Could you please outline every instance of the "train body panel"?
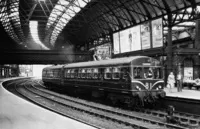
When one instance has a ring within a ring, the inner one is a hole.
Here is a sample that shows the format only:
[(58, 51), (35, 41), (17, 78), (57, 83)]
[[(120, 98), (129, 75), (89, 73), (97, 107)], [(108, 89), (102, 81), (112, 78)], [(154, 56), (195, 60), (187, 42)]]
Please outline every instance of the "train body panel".
[(124, 101), (129, 101), (129, 102), (138, 97), (141, 101), (145, 101), (145, 98), (157, 98), (165, 96), (165, 92), (163, 90), (164, 87), (163, 74), (162, 72), (163, 70), (160, 64), (157, 60), (150, 57), (142, 56), (136, 56), (134, 57), (130, 57), (114, 59), (98, 61), (83, 62), (77, 63), (68, 64), (59, 66), (54, 66), (43, 69), (43, 79), (44, 83), (55, 85), (59, 85), (67, 89), (76, 91), (77, 90), (81, 90), (85, 91), (90, 92), (96, 96), (101, 93), (106, 94), (109, 98), (114, 99), (118, 98)]

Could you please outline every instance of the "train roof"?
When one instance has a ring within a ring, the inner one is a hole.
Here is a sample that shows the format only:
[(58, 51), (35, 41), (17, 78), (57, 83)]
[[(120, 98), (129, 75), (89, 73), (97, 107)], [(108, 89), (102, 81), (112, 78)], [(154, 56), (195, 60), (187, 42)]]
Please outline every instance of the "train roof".
[(59, 69), (63, 67), (63, 65), (51, 65), (53, 66), (46, 67), (42, 70), (51, 69)]
[(127, 57), (119, 58), (104, 60), (94, 61), (85, 62), (73, 63), (65, 65), (64, 68), (75, 67), (80, 67), (95, 66), (100, 66), (111, 65), (122, 64), (126, 64), (131, 63), (131, 61), (142, 58), (150, 58), (152, 57), (142, 56), (135, 56), (131, 57)]

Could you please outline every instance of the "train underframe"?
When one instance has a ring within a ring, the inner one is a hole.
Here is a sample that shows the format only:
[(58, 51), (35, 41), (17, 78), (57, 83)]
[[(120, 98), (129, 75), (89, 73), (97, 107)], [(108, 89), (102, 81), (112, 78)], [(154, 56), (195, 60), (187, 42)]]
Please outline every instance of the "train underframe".
[(71, 91), (78, 96), (80, 94), (90, 95), (92, 97), (96, 98), (100, 98), (107, 101), (111, 102), (114, 105), (124, 104), (128, 106), (129, 107), (146, 107), (150, 106), (155, 105), (160, 101), (160, 99), (165, 97), (165, 93), (163, 90), (155, 91), (139, 91), (141, 92), (135, 91), (126, 91), (128, 92), (120, 91), (110, 91), (102, 88), (102, 89), (91, 88), (87, 88), (79, 86), (72, 86), (70, 87), (70, 91)]
[[(160, 101), (160, 99), (165, 97), (165, 92), (162, 90), (154, 90), (136, 91), (112, 91), (105, 88), (103, 90), (103, 88), (101, 89), (93, 87), (86, 87), (79, 85), (80, 86), (74, 85), (67, 85), (65, 84), (60, 86), (59, 85), (60, 89), (63, 89), (70, 94), (72, 94), (76, 96), (78, 96), (81, 94), (87, 95), (96, 98), (101, 98), (107, 101), (110, 101), (113, 105), (124, 104), (128, 106), (129, 107), (146, 107), (154, 105)], [(49, 88), (53, 88), (52, 86), (56, 86), (54, 88), (58, 87), (58, 85), (48, 83), (47, 86)]]
[[(112, 103), (112, 104), (116, 105), (114, 104), (125, 104), (129, 107), (144, 107), (153, 106), (153, 105), (155, 106), (160, 100), (160, 99), (165, 97), (165, 92), (163, 91), (149, 91), (135, 92), (125, 93), (121, 93), (111, 92), (105, 91), (104, 95), (107, 95), (102, 97), (109, 99)], [(101, 94), (103, 94), (102, 92), (101, 90)], [(93, 90), (92, 92), (94, 92)]]

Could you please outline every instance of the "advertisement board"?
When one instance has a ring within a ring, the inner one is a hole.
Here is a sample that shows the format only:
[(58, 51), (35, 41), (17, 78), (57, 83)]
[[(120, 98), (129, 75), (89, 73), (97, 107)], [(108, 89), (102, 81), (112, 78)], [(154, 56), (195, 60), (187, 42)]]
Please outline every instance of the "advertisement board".
[(141, 25), (141, 43), (142, 49), (149, 49), (151, 47), (150, 32), (151, 32), (150, 29), (150, 24), (151, 23), (147, 22)]
[(140, 30), (140, 26), (136, 26), (131, 28), (130, 29), (131, 34), (130, 32), (129, 36), (129, 41), (131, 45), (129, 46), (131, 47), (130, 51), (134, 51), (141, 50), (141, 39)]
[(131, 50), (131, 45), (133, 44), (130, 44), (129, 35), (130, 33), (131, 35), (130, 29), (127, 29), (120, 32), (120, 43), (121, 53), (128, 52), (132, 51)]
[(158, 47), (162, 47), (163, 45), (163, 29), (162, 22), (162, 18), (154, 20), (151, 22), (152, 26), (152, 47), (154, 48)]
[(143, 24), (118, 32), (113, 34), (113, 38), (114, 54), (116, 54), (128, 52), (141, 50), (154, 48), (163, 46), (163, 27), (162, 18), (160, 18), (150, 22), (146, 22)]
[(97, 47), (96, 48), (96, 54), (102, 58), (100, 59), (110, 59), (111, 57), (111, 44), (110, 43), (106, 43), (108, 44), (101, 45)]
[(115, 33), (113, 35), (113, 43), (114, 41), (113, 46), (114, 54), (118, 54), (121, 53), (120, 50), (120, 45), (119, 32)]
[(183, 82), (191, 82), (189, 81), (193, 80), (193, 67), (184, 67), (184, 75)]

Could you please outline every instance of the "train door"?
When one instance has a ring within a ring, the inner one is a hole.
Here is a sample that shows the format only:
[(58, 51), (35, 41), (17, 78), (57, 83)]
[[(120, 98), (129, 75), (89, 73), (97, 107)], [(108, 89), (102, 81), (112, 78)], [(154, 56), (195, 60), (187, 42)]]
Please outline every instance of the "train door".
[(121, 70), (121, 78), (123, 85), (125, 88), (129, 88), (131, 82), (132, 76), (132, 74), (129, 67), (122, 67)]

